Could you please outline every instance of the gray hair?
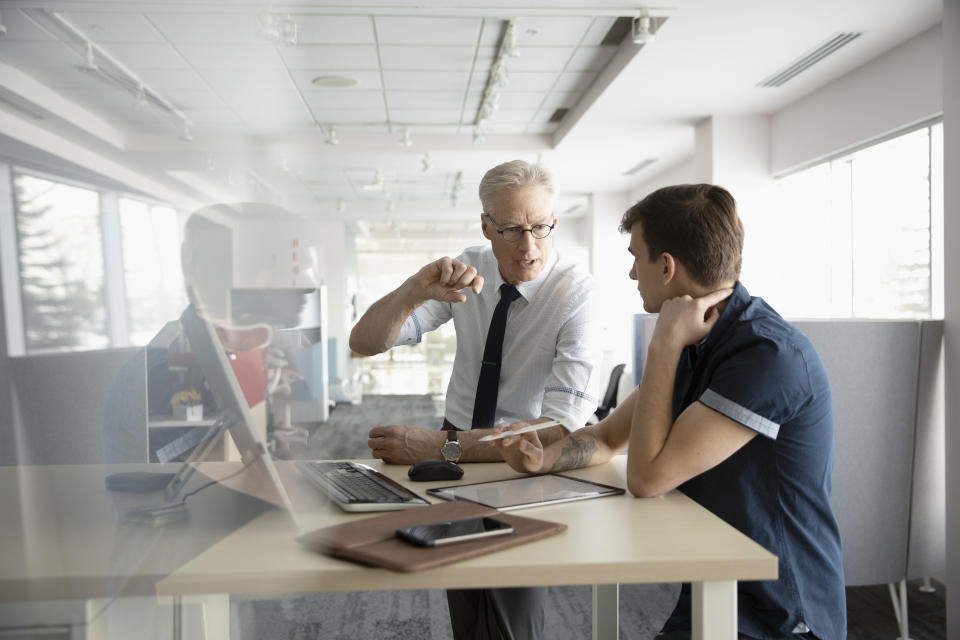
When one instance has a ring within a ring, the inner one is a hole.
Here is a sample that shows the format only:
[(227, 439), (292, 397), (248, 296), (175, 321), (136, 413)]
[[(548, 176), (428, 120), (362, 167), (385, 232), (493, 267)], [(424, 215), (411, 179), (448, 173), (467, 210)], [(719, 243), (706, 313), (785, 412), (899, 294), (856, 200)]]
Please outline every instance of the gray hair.
[(480, 183), (479, 194), (484, 213), (493, 214), (492, 206), (495, 195), (502, 190), (533, 185), (538, 185), (547, 189), (554, 196), (553, 175), (544, 165), (529, 163), (522, 160), (515, 160), (498, 165), (486, 172)]

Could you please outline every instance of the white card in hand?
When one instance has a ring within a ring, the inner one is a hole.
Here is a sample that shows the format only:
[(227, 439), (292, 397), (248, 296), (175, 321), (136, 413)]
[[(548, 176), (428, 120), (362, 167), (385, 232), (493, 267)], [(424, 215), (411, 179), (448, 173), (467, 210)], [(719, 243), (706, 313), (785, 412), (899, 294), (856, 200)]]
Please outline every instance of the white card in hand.
[(559, 425), (560, 423), (556, 421), (551, 421), (542, 423), (532, 424), (517, 430), (510, 430), (502, 432), (498, 434), (493, 434), (485, 436), (478, 440), (481, 442), (493, 441), (507, 437), (521, 434)]

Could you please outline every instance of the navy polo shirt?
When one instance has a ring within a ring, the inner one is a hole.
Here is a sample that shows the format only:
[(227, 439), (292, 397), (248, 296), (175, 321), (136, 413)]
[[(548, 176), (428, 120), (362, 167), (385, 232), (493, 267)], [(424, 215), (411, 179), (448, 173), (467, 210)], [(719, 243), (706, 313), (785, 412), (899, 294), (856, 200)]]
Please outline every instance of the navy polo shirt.
[[(846, 638), (846, 609), (839, 529), (831, 507), (831, 475), (833, 464), (833, 422), (829, 382), (820, 359), (808, 339), (759, 298), (752, 297), (739, 282), (706, 340), (683, 351), (676, 375), (673, 402), (674, 420), (693, 402), (698, 402), (759, 433), (750, 442), (722, 463), (682, 484), (678, 489), (777, 556), (779, 560), (777, 581), (741, 581), (738, 586), (739, 632), (757, 638), (781, 638), (809, 630), (823, 640)], [(684, 584), (677, 606), (663, 630), (690, 629), (690, 584)]]

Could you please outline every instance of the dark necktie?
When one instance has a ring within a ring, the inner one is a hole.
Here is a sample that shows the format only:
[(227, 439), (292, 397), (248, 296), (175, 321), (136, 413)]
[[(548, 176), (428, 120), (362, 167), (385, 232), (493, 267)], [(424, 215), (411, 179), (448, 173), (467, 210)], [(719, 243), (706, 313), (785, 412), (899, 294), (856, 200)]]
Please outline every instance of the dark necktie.
[(486, 341), (477, 389), (473, 413), (471, 428), (491, 428), (494, 421), (497, 403), (501, 358), (508, 307), (520, 294), (514, 286), (505, 283), (500, 289), (500, 299), (493, 313)]

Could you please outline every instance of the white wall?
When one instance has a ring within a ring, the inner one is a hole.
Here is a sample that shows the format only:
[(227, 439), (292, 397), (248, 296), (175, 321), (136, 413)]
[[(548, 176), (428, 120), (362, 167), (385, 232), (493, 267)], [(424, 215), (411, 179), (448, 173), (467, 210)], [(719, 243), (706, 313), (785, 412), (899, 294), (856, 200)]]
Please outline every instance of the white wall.
[(911, 123), (919, 122), (939, 114), (942, 110), (942, 28), (938, 25), (774, 114), (773, 119), (771, 157), (772, 172), (778, 175), (899, 129)]
[[(945, 161), (944, 178), (945, 200), (944, 241), (945, 266), (945, 321), (944, 326), (945, 348), (946, 430), (946, 461), (960, 461), (960, 397), (957, 392), (960, 387), (960, 176), (960, 0), (945, 0), (943, 16), (943, 59), (944, 143)], [(960, 465), (947, 463), (947, 578), (946, 601), (948, 638), (960, 638)]]
[(632, 375), (633, 350), (632, 337), (632, 318), (635, 313), (643, 313), (642, 302), (634, 282), (627, 277), (632, 262), (628, 251), (629, 237), (619, 233), (619, 223), (623, 213), (634, 203), (622, 192), (592, 194), (589, 217), (590, 269), (596, 281), (601, 302), (601, 322), (603, 357), (601, 364), (602, 382), (599, 392), (603, 393), (611, 369), (618, 363), (625, 363)]
[(276, 287), (310, 287), (323, 284), (327, 286), (329, 336), (337, 339), (337, 358), (338, 376), (344, 378), (350, 375), (350, 362), (347, 340), (350, 329), (350, 297), (353, 292), (348, 289), (348, 276), (356, 274), (356, 254), (353, 250), (352, 232), (340, 221), (313, 222), (305, 220), (254, 219), (241, 221), (235, 235), (234, 286), (255, 288)]

